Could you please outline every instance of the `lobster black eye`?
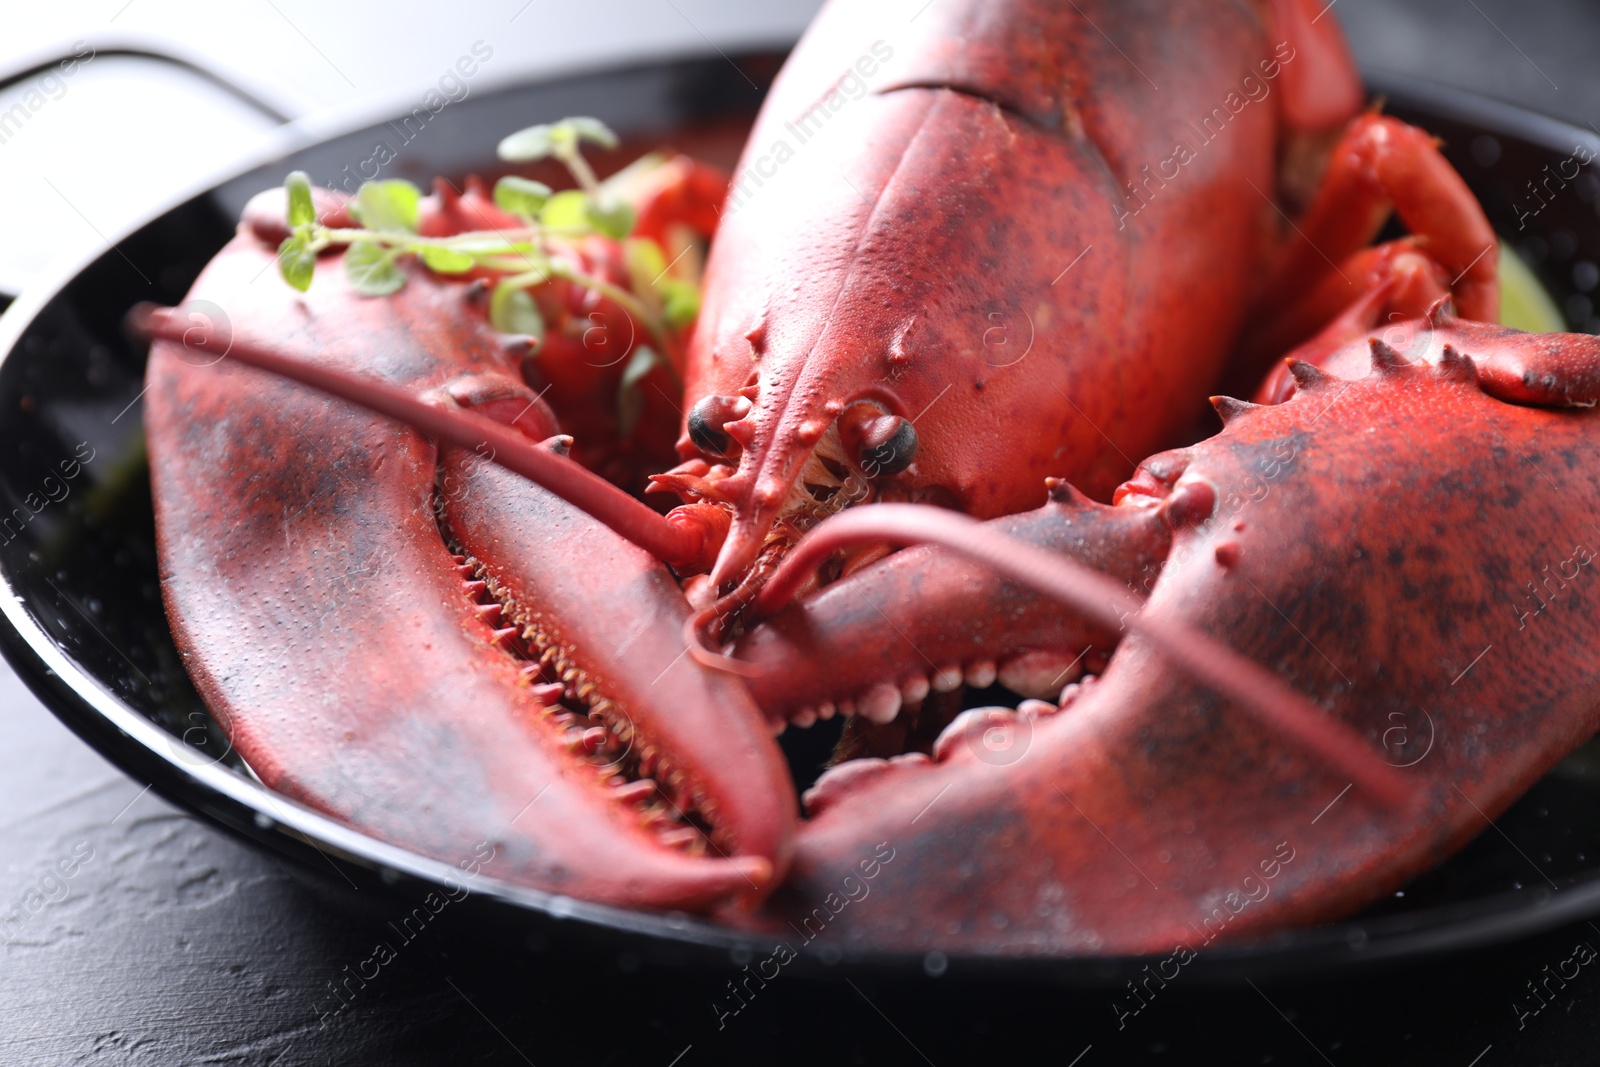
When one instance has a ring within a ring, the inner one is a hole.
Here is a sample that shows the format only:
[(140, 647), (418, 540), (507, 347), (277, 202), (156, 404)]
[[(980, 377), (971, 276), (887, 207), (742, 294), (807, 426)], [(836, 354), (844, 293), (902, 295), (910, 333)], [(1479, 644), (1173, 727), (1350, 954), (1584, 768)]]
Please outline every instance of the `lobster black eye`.
[(883, 436), (887, 437), (882, 443), (864, 448), (860, 454), (859, 464), (870, 476), (886, 476), (900, 473), (906, 469), (914, 459), (918, 445), (918, 437), (914, 427), (908, 420), (894, 416), (889, 416), (881, 422), (892, 424), (892, 430), (885, 426)]
[(750, 401), (742, 397), (713, 395), (702, 398), (690, 411), (687, 418), (687, 428), (691, 441), (706, 454), (717, 457), (728, 457), (733, 449), (733, 443), (724, 428), (728, 422), (743, 418), (750, 411)]
[(870, 478), (894, 475), (904, 471), (914, 460), (918, 445), (918, 438), (914, 426), (905, 418), (885, 413), (873, 403), (863, 402), (853, 405), (839, 418), (839, 426), (842, 443), (858, 468)]

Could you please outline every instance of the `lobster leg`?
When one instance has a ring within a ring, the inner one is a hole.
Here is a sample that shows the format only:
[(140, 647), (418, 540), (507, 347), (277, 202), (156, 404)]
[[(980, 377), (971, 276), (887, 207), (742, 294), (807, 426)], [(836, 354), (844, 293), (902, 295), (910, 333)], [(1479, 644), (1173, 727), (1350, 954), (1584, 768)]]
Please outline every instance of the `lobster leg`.
[[(1222, 403), (1226, 426), (1219, 436), (1148, 463), (1124, 496), (1204, 496), (1209, 485), (1219, 502), (1255, 484), (1242, 511), (1182, 525), (1143, 616), (1184, 621), (1229, 642), (1367, 738), (1418, 790), (1419, 805), (1407, 818), (1386, 817), (1347, 776), (1239, 715), (1229, 701), (1173, 671), (1143, 635), (1124, 637), (1103, 676), (1057, 711), (1037, 705), (952, 724), (930, 754), (834, 771), (819, 782), (788, 885), (764, 912), (779, 930), (827, 931), (832, 944), (994, 952), (1165, 952), (1293, 923), (1334, 918), (1382, 896), (1468, 840), (1554, 762), (1600, 727), (1600, 673), (1592, 654), (1600, 595), (1586, 580), (1600, 490), (1587, 474), (1600, 459), (1592, 409), (1551, 410), (1502, 401), (1516, 368), (1531, 369), (1541, 396), (1581, 404), (1594, 388), (1600, 341), (1577, 335), (1528, 336), (1443, 321), (1439, 362), (1410, 365), (1376, 341), (1365, 377), (1344, 381), (1297, 363), (1301, 393), (1277, 407)], [(864, 876), (894, 907), (815, 905), (840, 886), (856, 900)], [(1441, 464), (1434, 426), (1461, 427)], [(977, 728), (1009, 734), (1002, 748), (975, 743)]]
[[(1411, 331), (1430, 320), (1403, 317), (1387, 311), (1394, 286), (1388, 283), (1380, 283), (1360, 297), (1314, 335), (1296, 348), (1293, 359), (1321, 367), (1356, 340), (1381, 328), (1385, 343), (1409, 349), (1414, 339)], [(1287, 359), (1274, 365), (1261, 381), (1252, 398), (1255, 402), (1266, 404), (1280, 403), (1292, 396), (1297, 387)], [(1432, 304), (1433, 309), (1449, 306), (1449, 295), (1441, 295)], [(1424, 265), (1419, 273), (1430, 273)], [(1354, 376), (1362, 376), (1358, 368)]]
[[(1371, 323), (1421, 317), (1438, 298), (1452, 294), (1461, 316), (1492, 323), (1499, 315), (1497, 240), (1476, 199), (1425, 132), (1393, 118), (1368, 113), (1353, 121), (1333, 151), (1328, 170), (1315, 199), (1286, 248), (1271, 285), (1255, 305), (1260, 310), (1237, 371), (1252, 386), (1269, 361), (1298, 344), (1375, 291), (1384, 296), (1370, 307)], [(1414, 235), (1376, 248), (1365, 248), (1394, 210)]]
[(1270, 0), (1277, 34), (1293, 47), (1294, 61), (1280, 67), (1284, 121), (1292, 130), (1310, 132), (1337, 129), (1359, 111), (1365, 94), (1358, 72), (1335, 19), (1323, 19), (1328, 11), (1319, 0)]

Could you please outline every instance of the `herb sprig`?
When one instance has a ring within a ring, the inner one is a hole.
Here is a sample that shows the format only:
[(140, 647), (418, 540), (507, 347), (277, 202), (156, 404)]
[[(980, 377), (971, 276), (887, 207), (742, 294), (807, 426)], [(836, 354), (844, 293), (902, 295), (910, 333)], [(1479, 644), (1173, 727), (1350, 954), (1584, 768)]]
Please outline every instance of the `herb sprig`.
[[(636, 223), (635, 211), (598, 178), (580, 150), (585, 142), (614, 149), (618, 137), (596, 118), (574, 117), (555, 123), (530, 127), (502, 139), (497, 152), (506, 162), (527, 163), (553, 157), (570, 171), (579, 188), (556, 192), (543, 183), (510, 174), (500, 179), (493, 190), (494, 203), (521, 223), (517, 228), (427, 238), (418, 233), (421, 191), (409, 181), (394, 179), (365, 182), (348, 205), (360, 228), (335, 228), (318, 223), (308, 176), (297, 170), (286, 177), (288, 236), (279, 247), (278, 262), (283, 279), (301, 292), (310, 289), (317, 254), (330, 247), (345, 245), (344, 264), (349, 283), (360, 293), (379, 297), (399, 290), (407, 282), (398, 260), (413, 255), (433, 272), (450, 275), (484, 269), (499, 274), (489, 305), (490, 324), (499, 331), (543, 338), (545, 323), (528, 290), (561, 277), (612, 300), (644, 326), (659, 345), (666, 345), (668, 329), (686, 325), (699, 311), (699, 292), (694, 284), (670, 276), (662, 249), (652, 240), (630, 237)], [(561, 246), (596, 234), (623, 241), (632, 290), (578, 270)], [(660, 358), (643, 348), (641, 370), (628, 367), (636, 379)]]

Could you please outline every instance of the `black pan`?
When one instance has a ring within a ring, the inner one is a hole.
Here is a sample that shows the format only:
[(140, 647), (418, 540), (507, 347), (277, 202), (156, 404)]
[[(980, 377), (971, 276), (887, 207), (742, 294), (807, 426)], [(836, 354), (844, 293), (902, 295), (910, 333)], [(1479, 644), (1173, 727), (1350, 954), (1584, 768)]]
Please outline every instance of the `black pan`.
[[(455, 867), (376, 841), (264, 790), (237, 762), (190, 683), (173, 646), (159, 595), (140, 403), (145, 352), (120, 332), (124, 312), (139, 300), (177, 303), (207, 259), (230, 237), (243, 202), (296, 167), (325, 183), (372, 157), (378, 141), (401, 147), (391, 175), (419, 181), (493, 166), (493, 146), (509, 129), (568, 114), (595, 114), (633, 140), (732, 145), (759, 105), (759, 94), (722, 58), (578, 76), (469, 98), (401, 146), (396, 126), (378, 122), (289, 150), (161, 213), (76, 269), (21, 296), (0, 323), (0, 500), (0, 645), (16, 670), (64, 723), (126, 773), (225, 829), (325, 873), (331, 864), (355, 881), (410, 896), (455, 874)], [(1600, 913), (1600, 751), (1584, 750), (1562, 764), (1462, 853), (1387, 901), (1348, 921), (1207, 950), (1185, 969), (1194, 981), (1228, 982), (1268, 975), (1328, 973), (1378, 961), (1414, 958), (1515, 938)], [(1600, 152), (1593, 134), (1526, 112), (1420, 83), (1378, 84), (1390, 111), (1437, 133), (1499, 230), (1536, 270), (1576, 329), (1600, 329), (1593, 302), (1600, 273), (1600, 183), (1586, 169), (1561, 194), (1536, 203), (1525, 184), (1572, 157), (1576, 148)], [(601, 907), (480, 879), (459, 910), (486, 926), (536, 944), (618, 949), (662, 963), (719, 965), (768, 948), (704, 921)], [(939, 965), (947, 979), (975, 977), (1114, 987), (1146, 961), (1129, 959), (987, 959), (956, 957)], [(930, 968), (923, 956), (855, 955), (811, 945), (791, 969), (910, 976)], [(769, 82), (781, 56), (739, 56), (741, 70)]]

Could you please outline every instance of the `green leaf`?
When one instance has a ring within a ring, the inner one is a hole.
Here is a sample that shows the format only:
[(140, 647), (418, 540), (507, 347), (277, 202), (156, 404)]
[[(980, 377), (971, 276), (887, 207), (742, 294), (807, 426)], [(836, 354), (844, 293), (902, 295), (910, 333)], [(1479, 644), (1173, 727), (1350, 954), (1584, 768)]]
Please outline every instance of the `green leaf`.
[(617, 240), (622, 240), (630, 234), (636, 222), (636, 213), (632, 206), (621, 202), (598, 204), (591, 201), (586, 207), (586, 219), (596, 232)]
[(648, 238), (635, 238), (626, 241), (624, 247), (624, 260), (635, 290), (642, 293), (668, 271), (668, 262), (658, 242)]
[(530, 219), (538, 218), (542, 209), (552, 196), (552, 189), (544, 183), (509, 174), (498, 181), (494, 189), (494, 202), (501, 208), (509, 213)]
[(542, 343), (546, 329), (545, 324), (536, 304), (526, 289), (503, 282), (496, 287), (491, 297), (489, 316), (492, 327), (501, 333), (532, 336)]
[(664, 295), (663, 315), (669, 325), (678, 330), (691, 324), (699, 314), (701, 297), (698, 287), (693, 284), (680, 279), (664, 278), (659, 285)]
[(640, 345), (635, 350), (621, 376), (618, 395), (618, 420), (620, 433), (625, 436), (632, 432), (642, 412), (644, 398), (640, 386), (643, 380), (661, 361), (657, 353), (647, 345)]
[(497, 147), (498, 157), (509, 162), (532, 162), (552, 156), (569, 156), (577, 151), (580, 142), (587, 141), (609, 148), (618, 147), (618, 137), (604, 124), (593, 117), (568, 117), (556, 123), (532, 126), (504, 138)]
[(569, 190), (555, 194), (544, 206), (540, 213), (540, 223), (548, 229), (568, 233), (589, 231), (591, 225), (589, 214), (589, 197), (581, 190)]
[(659, 308), (667, 323), (674, 328), (681, 328), (693, 322), (700, 309), (700, 293), (696, 283), (669, 274), (670, 266), (664, 252), (656, 242), (647, 238), (634, 238), (626, 241), (624, 247), (625, 261), (634, 293), (652, 309)]
[(446, 274), (457, 274), (469, 271), (473, 268), (476, 262), (471, 255), (455, 249), (438, 245), (423, 245), (418, 249), (420, 257), (428, 268), (436, 272)]
[(503, 160), (510, 162), (532, 162), (547, 158), (553, 151), (552, 127), (546, 124), (529, 127), (503, 138), (497, 146), (497, 155)]
[(581, 116), (564, 118), (557, 126), (570, 129), (577, 140), (585, 140), (598, 144), (607, 149), (617, 148), (619, 141), (617, 135), (603, 123), (595, 118)]
[(396, 179), (362, 183), (351, 206), (352, 212), (365, 228), (384, 232), (416, 232), (418, 224), (420, 192), (416, 186), (405, 180)]
[(313, 280), (316, 258), (315, 253), (311, 251), (309, 238), (302, 234), (295, 234), (285, 239), (281, 244), (278, 251), (278, 262), (280, 273), (285, 281), (297, 290), (304, 292), (308, 290)]
[(369, 240), (352, 243), (345, 254), (344, 263), (347, 277), (353, 287), (363, 295), (380, 296), (391, 294), (404, 286), (407, 278), (395, 263), (395, 252)]
[(291, 229), (314, 223), (316, 218), (309, 179), (305, 171), (292, 171), (286, 178), (285, 185), (288, 199), (287, 212), (287, 222)]

